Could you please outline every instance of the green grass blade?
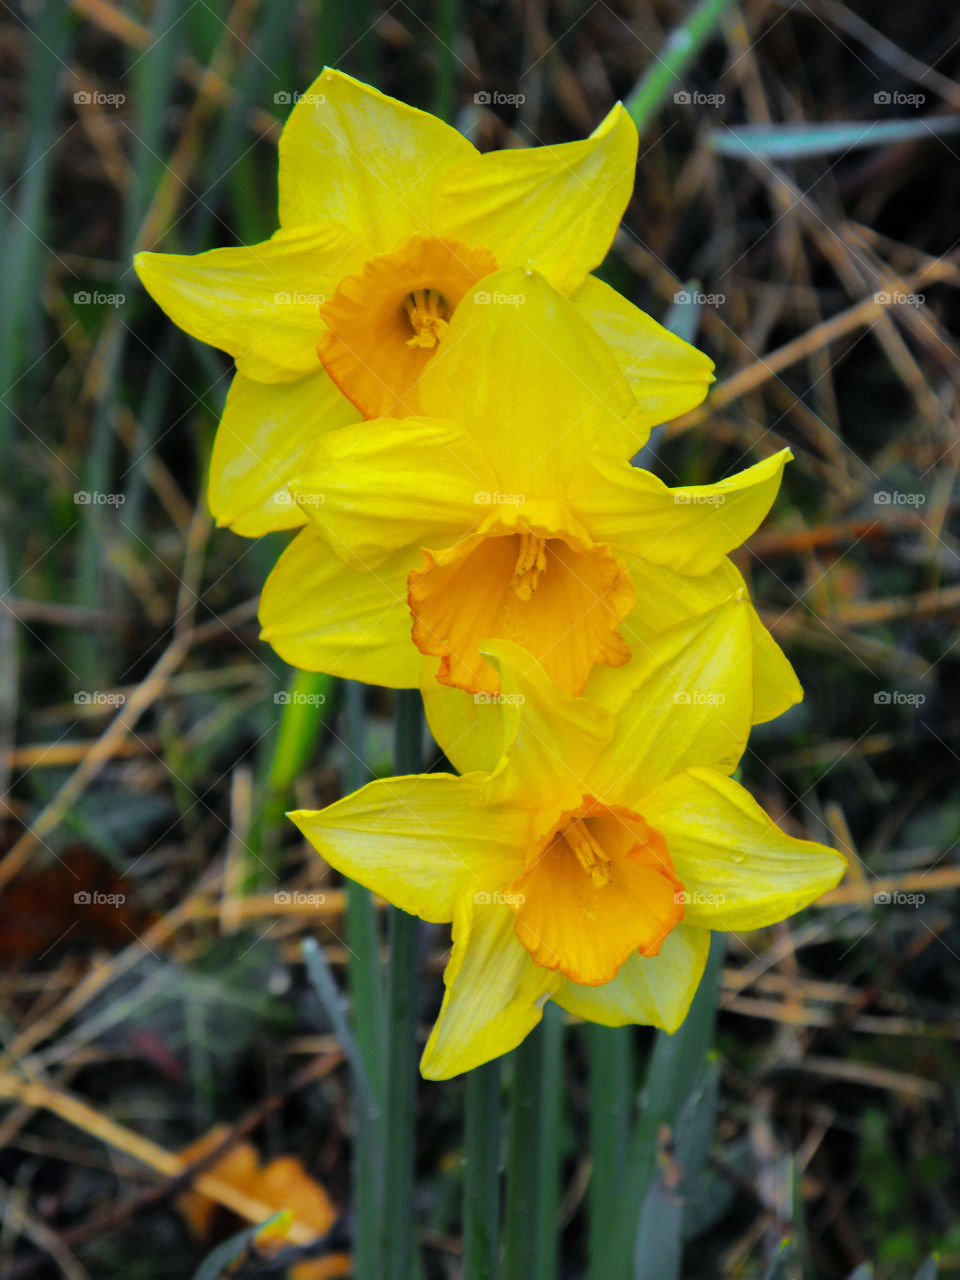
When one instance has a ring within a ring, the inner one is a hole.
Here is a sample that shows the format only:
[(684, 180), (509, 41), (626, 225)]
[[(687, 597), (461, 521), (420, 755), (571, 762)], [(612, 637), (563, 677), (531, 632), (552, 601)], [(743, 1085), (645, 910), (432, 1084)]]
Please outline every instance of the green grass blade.
[(764, 1276), (764, 1280), (785, 1280), (788, 1266), (795, 1259), (795, 1251), (792, 1241), (784, 1240), (781, 1244), (777, 1254)]
[(322, 1004), (353, 1075), (360, 1104), (369, 1117), (376, 1118), (379, 1112), (379, 1104), (373, 1092), (366, 1068), (358, 1049), (357, 1043), (344, 1011), (343, 998), (324, 955), (315, 938), (307, 936), (302, 943), (302, 951), (308, 977)]
[[(715, 1130), (719, 1101), (719, 1069), (714, 1059), (705, 1065), (700, 1081), (681, 1106), (673, 1131), (670, 1174), (659, 1165), (641, 1210), (634, 1255), (634, 1275), (645, 1280), (680, 1280), (684, 1245), (683, 1229), (685, 1203), (697, 1197), (699, 1185), (705, 1170)], [(679, 1175), (679, 1184), (673, 1181)]]
[(276, 705), (282, 708), (279, 724), (267, 770), (262, 801), (252, 828), (243, 883), (248, 890), (279, 877), (279, 842), (289, 826), (284, 815), (290, 803), (295, 780), (307, 767), (315, 755), (320, 736), (333, 709), (337, 684), (335, 677), (320, 673), (294, 671), (288, 689), (275, 694)]
[(660, 52), (624, 103), (624, 107), (641, 132), (655, 115), (666, 99), (673, 86), (696, 57), (701, 48), (714, 33), (724, 15), (732, 6), (732, 0), (702, 0), (693, 9), (685, 21), (671, 33)]
[(260, 1232), (276, 1223), (290, 1211), (281, 1211), (271, 1217), (264, 1222), (247, 1228), (224, 1241), (206, 1257), (194, 1275), (193, 1280), (220, 1280), (229, 1266), (244, 1256), (248, 1246)]
[(939, 1262), (938, 1255), (929, 1255), (915, 1275), (914, 1280), (936, 1280), (939, 1270)]
[(733, 158), (748, 160), (752, 158), (790, 160), (918, 140), (960, 132), (960, 114), (884, 121), (846, 121), (821, 124), (761, 125), (715, 130), (710, 136), (709, 145), (715, 153)]
[[(297, 86), (280, 82), (281, 67), (285, 65), (291, 29), (295, 22), (298, 0), (273, 0), (270, 4), (261, 6), (260, 20), (252, 36), (251, 47), (232, 81), (234, 95), (220, 118), (212, 144), (206, 151), (200, 177), (205, 196), (191, 223), (190, 232), (194, 241), (206, 238), (225, 181), (238, 167), (256, 159), (250, 151), (250, 140), (244, 125), (251, 107), (264, 103), (268, 109), (275, 109), (273, 95), (280, 91), (289, 92)], [(238, 213), (244, 213), (244, 204), (235, 201)], [(259, 228), (251, 239), (261, 238)]]
[(685, 1101), (695, 1088), (712, 1041), (725, 945), (723, 935), (713, 933), (706, 970), (685, 1021), (673, 1035), (657, 1032), (642, 1095), (643, 1104), (631, 1145), (621, 1199), (622, 1214), (618, 1226), (615, 1254), (619, 1256), (626, 1249), (633, 1251), (641, 1210), (656, 1174), (661, 1128), (665, 1125), (673, 1129)]
[[(4, 250), (0, 264), (0, 290), (3, 300), (0, 315), (0, 458), (6, 463), (12, 439), (10, 394), (26, 361), (28, 320), (37, 315), (40, 266), (47, 254), (45, 239), (47, 219), (45, 208), (50, 177), (57, 152), (58, 113), (61, 100), (51, 89), (60, 79), (71, 23), (67, 6), (48, 4), (30, 11), (36, 20), (29, 25), (27, 41), (26, 110), (28, 133), (18, 172), (4, 180), (5, 195), (0, 205)], [(19, 556), (19, 533), (11, 550), (14, 560)], [(10, 533), (16, 533), (11, 521), (4, 521)]]

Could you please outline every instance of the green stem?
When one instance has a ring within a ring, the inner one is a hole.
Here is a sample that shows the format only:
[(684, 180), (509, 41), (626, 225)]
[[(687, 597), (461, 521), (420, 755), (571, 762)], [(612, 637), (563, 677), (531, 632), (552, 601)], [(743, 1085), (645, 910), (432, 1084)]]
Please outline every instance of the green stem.
[[(364, 1107), (358, 1089), (354, 1096), (355, 1129), (353, 1166), (355, 1231), (353, 1257), (356, 1280), (381, 1280), (380, 1227), (382, 1219), (383, 1155), (383, 1097), (384, 1079), (383, 1038), (384, 1024), (383, 977), (380, 961), (380, 940), (376, 908), (371, 893), (363, 886), (348, 880), (346, 922), (349, 955), (348, 978), (357, 1051), (367, 1077), (375, 1107)], [(364, 724), (364, 686), (350, 680), (343, 685), (346, 760), (344, 794), (354, 792), (367, 782)]]
[(585, 1028), (590, 1062), (590, 1130), (591, 1172), (589, 1190), (589, 1259), (588, 1280), (627, 1280), (631, 1269), (629, 1253), (614, 1258), (611, 1246), (617, 1235), (616, 1223), (622, 1212), (621, 1194), (626, 1163), (631, 1110), (634, 1063), (631, 1029), (627, 1027), (608, 1027), (594, 1024)]
[(468, 1072), (466, 1080), (466, 1105), (463, 1268), (464, 1280), (497, 1280), (500, 1274), (499, 1255), (499, 1180), (501, 1095), (499, 1058)]
[(437, 0), (434, 30), (437, 64), (437, 73), (435, 83), (434, 114), (450, 124), (455, 113), (456, 73), (454, 43), (456, 35), (458, 0)]
[(641, 132), (663, 103), (674, 84), (694, 60), (701, 48), (712, 35), (726, 12), (732, 5), (732, 0), (700, 0), (684, 22), (672, 32), (660, 52), (624, 103), (624, 107)]
[[(417, 1032), (418, 920), (397, 908), (390, 909), (390, 946), (387, 983), (387, 1053), (383, 1211), (381, 1226), (382, 1280), (411, 1280), (415, 1266), (415, 1236), (413, 1203), (415, 1144), (415, 1119), (418, 1045)], [(396, 696), (395, 769), (397, 774), (416, 773), (422, 766), (422, 704), (418, 690), (400, 690)]]
[(533, 1030), (513, 1053), (512, 1100), (510, 1122), (505, 1238), (505, 1280), (533, 1280), (537, 1237), (536, 1209), (537, 1205), (536, 1184), (541, 1172), (539, 1168), (540, 1124), (539, 1092), (543, 1059), (543, 1040), (539, 1026)]
[(539, 1234), (533, 1280), (555, 1280), (558, 1274), (559, 1234), (559, 1214), (561, 1194), (561, 1149), (563, 1110), (563, 1047), (565, 1016), (559, 1006), (549, 1002), (544, 1011), (542, 1033), (544, 1043), (540, 1091), (541, 1116), (539, 1160), (540, 1176), (537, 1182), (537, 1219)]
[(548, 1004), (541, 1025), (529, 1034), (513, 1055), (514, 1069), (509, 1149), (505, 1242), (504, 1280), (554, 1280), (556, 1273), (558, 1226), (563, 1016), (558, 1007)]

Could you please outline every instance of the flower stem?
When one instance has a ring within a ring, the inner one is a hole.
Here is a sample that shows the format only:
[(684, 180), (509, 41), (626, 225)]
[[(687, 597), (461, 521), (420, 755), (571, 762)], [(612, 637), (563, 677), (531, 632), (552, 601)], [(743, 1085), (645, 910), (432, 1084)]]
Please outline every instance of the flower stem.
[[(417, 1011), (418, 931), (416, 919), (397, 908), (391, 908), (389, 920), (390, 944), (387, 979), (386, 1048), (383, 1215), (381, 1223), (382, 1280), (410, 1280), (415, 1268), (415, 1237), (413, 1208), (417, 1066)], [(398, 775), (418, 772), (422, 766), (422, 705), (418, 690), (400, 690), (396, 695), (395, 768)]]
[(439, 0), (435, 11), (434, 32), (436, 47), (436, 73), (434, 97), (434, 113), (441, 119), (451, 124), (454, 113), (456, 98), (457, 72), (455, 62), (454, 43), (457, 37), (456, 29), (459, 5), (459, 0)]
[(618, 1234), (616, 1224), (623, 1211), (621, 1197), (631, 1119), (634, 1065), (631, 1031), (630, 1027), (609, 1027), (595, 1024), (585, 1027), (589, 1056), (591, 1174), (589, 1188), (589, 1259), (588, 1280), (627, 1280), (631, 1270), (629, 1251), (613, 1257), (612, 1246)]
[[(354, 1092), (354, 1236), (353, 1257), (356, 1280), (378, 1280), (381, 1274), (380, 1247), (380, 1226), (382, 1219), (383, 1157), (382, 1134), (384, 1073), (383, 1050), (384, 1024), (383, 978), (380, 961), (380, 942), (376, 910), (369, 890), (354, 882), (348, 882), (346, 919), (353, 1032), (372, 1098), (366, 1104), (355, 1084)], [(364, 686), (352, 681), (343, 683), (346, 759), (345, 794), (355, 791), (367, 781), (364, 735)]]
[(555, 1280), (558, 1232), (559, 1137), (562, 1088), (561, 1055), (564, 1017), (557, 1007), (548, 1003), (541, 1025), (528, 1035), (512, 1056), (514, 1069), (510, 1134), (505, 1239), (505, 1280)]
[(501, 1097), (499, 1058), (468, 1072), (466, 1080), (466, 1107), (463, 1268), (464, 1280), (497, 1280), (500, 1274), (499, 1251), (499, 1185)]

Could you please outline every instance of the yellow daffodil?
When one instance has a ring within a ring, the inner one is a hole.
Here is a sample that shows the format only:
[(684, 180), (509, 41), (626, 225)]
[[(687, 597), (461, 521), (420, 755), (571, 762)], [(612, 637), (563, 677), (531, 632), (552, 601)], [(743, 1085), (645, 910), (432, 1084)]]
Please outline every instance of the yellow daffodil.
[(417, 380), (448, 342), (449, 325), (463, 297), (495, 270), (518, 266), (535, 268), (574, 301), (580, 313), (612, 347), (636, 394), (640, 416), (649, 426), (676, 416), (704, 399), (713, 364), (589, 273), (605, 256), (633, 188), (637, 129), (618, 104), (588, 139), (578, 142), (481, 154), (457, 130), (340, 73), (327, 69), (294, 107), (279, 142), (279, 230), (267, 242), (188, 256), (142, 253), (134, 260), (139, 276), (154, 299), (182, 329), (234, 356), (237, 368), (213, 451), (209, 503), (218, 521), (250, 536), (303, 523), (303, 513), (288, 500), (286, 486), (319, 434), (363, 416), (401, 417), (421, 411)]
[[(495, 305), (477, 296), (465, 298), (450, 323), (443, 352), (422, 375), (419, 394), (425, 417), (373, 420), (325, 433), (291, 488), (311, 521), (287, 549), (265, 585), (260, 614), (264, 637), (293, 665), (393, 687), (416, 687), (424, 655), (434, 658), (439, 680), (480, 694), (497, 691), (496, 673), (479, 651), (487, 639), (517, 641), (537, 659), (560, 689), (578, 695), (597, 666), (623, 667), (650, 634), (708, 609), (744, 584), (726, 555), (754, 531), (776, 497), (786, 450), (716, 485), (672, 488), (626, 461), (635, 432), (634, 402), (627, 381), (577, 309), (538, 275), (515, 271), (492, 276), (490, 288), (514, 304)], [(777, 715), (802, 695), (787, 661), (751, 609), (757, 674), (756, 719)]]
[[(453, 951), (445, 974), (446, 998), (421, 1063), (425, 1076), (444, 1079), (512, 1049), (538, 1021), (547, 998), (583, 1018), (610, 1025), (638, 1022), (673, 1030), (683, 1021), (704, 967), (710, 931), (750, 930), (785, 919), (838, 882), (846, 862), (835, 850), (784, 834), (731, 776), (745, 747), (751, 723), (752, 629), (746, 606), (735, 598), (650, 640), (618, 680), (606, 706), (560, 694), (529, 656), (509, 642), (489, 646), (488, 658), (500, 667), (503, 692), (476, 709), (489, 723), (467, 750), (469, 773), (399, 777), (377, 781), (322, 811), (290, 814), (312, 845), (337, 869), (429, 922), (453, 922)], [(431, 702), (464, 696), (439, 688), (427, 706), (435, 732)]]

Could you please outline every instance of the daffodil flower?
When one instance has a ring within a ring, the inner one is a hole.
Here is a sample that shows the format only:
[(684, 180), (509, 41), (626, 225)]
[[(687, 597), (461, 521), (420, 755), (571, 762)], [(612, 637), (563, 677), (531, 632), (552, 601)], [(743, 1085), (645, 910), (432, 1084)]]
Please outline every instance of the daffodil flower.
[(538, 270), (574, 301), (581, 315), (610, 343), (635, 391), (640, 414), (648, 427), (676, 416), (704, 399), (713, 364), (589, 273), (606, 255), (634, 185), (637, 129), (618, 104), (587, 140), (482, 154), (449, 125), (336, 71), (326, 70), (292, 110), (279, 143), (279, 229), (267, 242), (186, 256), (143, 252), (134, 259), (138, 275), (154, 299), (183, 330), (235, 357), (237, 369), (213, 450), (209, 503), (217, 520), (248, 536), (304, 523), (303, 513), (288, 500), (287, 483), (320, 433), (364, 416), (400, 417), (421, 411), (416, 381), (449, 341), (449, 327), (462, 298), (494, 271), (520, 266)]
[[(541, 276), (517, 270), (493, 276), (490, 288), (518, 304), (495, 306), (474, 295), (463, 300), (449, 326), (444, 351), (422, 375), (419, 393), (425, 417), (371, 420), (325, 433), (291, 488), (311, 524), (297, 535), (266, 582), (259, 611), (265, 639), (293, 666), (396, 687), (416, 687), (424, 654), (434, 659), (439, 681), (476, 693), (497, 691), (497, 675), (479, 651), (484, 641), (501, 638), (517, 642), (536, 658), (561, 690), (580, 695), (594, 669), (624, 667), (650, 634), (706, 610), (744, 585), (727, 556), (759, 525), (774, 499), (789, 452), (783, 451), (716, 485), (673, 488), (627, 462), (635, 405), (627, 380), (577, 309)], [(757, 718), (770, 719), (802, 696), (788, 662), (751, 609), (755, 643)]]
[[(673, 1032), (683, 1020), (704, 969), (710, 931), (752, 930), (782, 920), (816, 899), (840, 880), (846, 860), (833, 849), (784, 834), (731, 776), (745, 748), (752, 718), (752, 628), (745, 604), (733, 599), (652, 639), (614, 685), (606, 706), (560, 694), (540, 667), (516, 646), (505, 642), (489, 646), (486, 656), (500, 667), (502, 692), (476, 706), (489, 723), (466, 750), (470, 772), (400, 777), (376, 781), (324, 810), (289, 815), (317, 851), (338, 870), (428, 922), (453, 922), (453, 949), (445, 974), (446, 994), (420, 1067), (427, 1078), (443, 1078), (466, 1071), (515, 1047), (540, 1019), (545, 1000), (552, 999), (574, 1015), (609, 1025), (644, 1022)], [(465, 696), (439, 687), (427, 705), (431, 726), (454, 757), (458, 747), (431, 713), (431, 702)]]

